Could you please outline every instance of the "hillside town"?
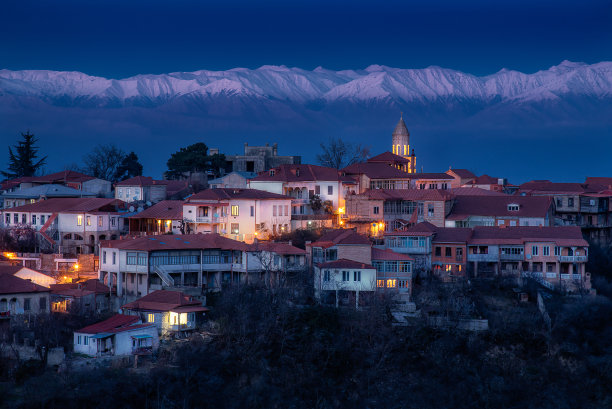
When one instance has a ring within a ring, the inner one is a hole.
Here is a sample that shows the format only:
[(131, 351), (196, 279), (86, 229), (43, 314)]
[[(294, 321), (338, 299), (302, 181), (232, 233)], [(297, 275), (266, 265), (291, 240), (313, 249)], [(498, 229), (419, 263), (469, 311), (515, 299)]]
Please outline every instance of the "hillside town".
[[(577, 298), (597, 297), (589, 266), (590, 247), (608, 248), (612, 239), (612, 177), (588, 177), (582, 183), (535, 180), (513, 185), (504, 175), (478, 175), (463, 167), (423, 173), (405, 121), (401, 117), (387, 142), (371, 147), (372, 153), (358, 146), (349, 163), (335, 162), (322, 155), (317, 165), (301, 163), (301, 156), (278, 156), (278, 145), (250, 146), (245, 142), (243, 155), (225, 155), (200, 143), (172, 155), (164, 180), (142, 175), (142, 166), (126, 167), (113, 181), (73, 170), (8, 178), (1, 183), (0, 232), (0, 355), (16, 363), (28, 356), (50, 368), (91, 370), (120, 363), (137, 368), (155, 367), (157, 358), (186, 340), (214, 336), (224, 295), (250, 288), (263, 289), (275, 295), (289, 289), (285, 302), (304, 307), (315, 305), (350, 311), (374, 311), (384, 302), (391, 328), (412, 327), (422, 321), (428, 326), (476, 332), (491, 331), (494, 323), (484, 307), (468, 300), (477, 290), (488, 303), (531, 305), (549, 325), (547, 299), (570, 303)], [(54, 321), (58, 335), (50, 338), (46, 328)], [(33, 149), (34, 137), (28, 133), (22, 143)], [(439, 294), (431, 297), (433, 282)], [(192, 150), (190, 159), (179, 153)]]

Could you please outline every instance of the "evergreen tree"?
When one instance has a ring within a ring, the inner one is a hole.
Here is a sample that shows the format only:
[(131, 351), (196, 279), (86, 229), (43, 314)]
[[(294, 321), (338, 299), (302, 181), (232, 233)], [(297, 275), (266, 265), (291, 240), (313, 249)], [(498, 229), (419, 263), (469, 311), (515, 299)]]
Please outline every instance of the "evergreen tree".
[(165, 174), (166, 178), (171, 179), (179, 179), (189, 173), (198, 172), (206, 172), (215, 177), (219, 176), (226, 165), (225, 155), (221, 154), (208, 155), (208, 148), (205, 143), (200, 142), (181, 149), (177, 152), (173, 153), (167, 163), (168, 169)]
[(11, 179), (26, 176), (34, 176), (39, 169), (45, 164), (47, 158), (46, 156), (37, 161), (38, 155), (38, 147), (34, 144), (39, 140), (33, 135), (28, 130), (25, 134), (21, 132), (22, 140), (12, 147), (8, 146), (9, 152), (9, 163), (8, 170), (1, 172), (4, 177)]
[(130, 152), (129, 154), (125, 156), (117, 169), (115, 179), (119, 181), (125, 180), (137, 176), (142, 176), (143, 170), (143, 166), (139, 161), (137, 156), (134, 152)]

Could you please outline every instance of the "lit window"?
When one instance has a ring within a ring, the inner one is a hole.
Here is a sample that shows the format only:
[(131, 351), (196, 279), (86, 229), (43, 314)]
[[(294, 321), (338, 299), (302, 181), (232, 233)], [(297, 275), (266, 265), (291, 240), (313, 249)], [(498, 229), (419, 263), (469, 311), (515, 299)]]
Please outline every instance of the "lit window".
[(388, 279), (386, 283), (387, 284), (387, 288), (395, 288), (396, 286), (396, 279)]
[(83, 222), (83, 217), (82, 215), (78, 215), (77, 218), (77, 224), (78, 226), (82, 226)]
[(382, 280), (377, 280), (377, 287), (380, 288), (384, 288), (385, 286), (385, 280), (384, 280), (380, 279)]
[(239, 206), (237, 205), (232, 205), (231, 208), (231, 215), (234, 216), (239, 216)]
[(91, 226), (91, 217), (89, 216), (87, 216), (86, 219), (87, 226)]
[(149, 313), (147, 318), (147, 322), (152, 323), (156, 322), (155, 321), (155, 317), (153, 313)]

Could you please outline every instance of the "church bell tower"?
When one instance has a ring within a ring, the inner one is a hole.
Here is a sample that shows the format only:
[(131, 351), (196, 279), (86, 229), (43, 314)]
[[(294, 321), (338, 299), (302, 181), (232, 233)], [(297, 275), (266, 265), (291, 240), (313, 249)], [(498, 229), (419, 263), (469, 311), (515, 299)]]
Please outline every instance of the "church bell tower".
[(407, 173), (416, 173), (416, 157), (413, 148), (411, 153), (410, 150), (410, 134), (403, 119), (403, 113), (402, 113), (399, 121), (392, 134), (392, 153), (402, 157), (409, 161), (407, 168)]

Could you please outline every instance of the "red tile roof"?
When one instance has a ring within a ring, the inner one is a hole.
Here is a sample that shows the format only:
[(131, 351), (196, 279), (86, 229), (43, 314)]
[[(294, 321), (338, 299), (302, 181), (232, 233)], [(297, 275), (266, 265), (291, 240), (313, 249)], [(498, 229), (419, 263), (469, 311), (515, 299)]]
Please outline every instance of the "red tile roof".
[(612, 177), (587, 177), (586, 180), (586, 184), (591, 185), (601, 185), (606, 186), (608, 189), (612, 188)]
[(142, 176), (134, 176), (136, 177), (129, 178), (127, 179), (116, 183), (115, 186), (151, 186), (155, 184), (155, 182), (152, 177)]
[(498, 184), (499, 180), (498, 179), (485, 174), (480, 176), (479, 176), (474, 180), (468, 183), (471, 184), (481, 185), (494, 184)]
[(459, 177), (460, 178), (465, 179), (472, 178), (476, 179), (476, 175), (470, 171), (466, 169), (456, 169), (450, 168), (446, 173), (448, 174), (453, 173)]
[(359, 262), (351, 260), (345, 259), (340, 259), (333, 261), (319, 264), (318, 267), (321, 268), (340, 269), (338, 268), (359, 269), (374, 269), (374, 267), (369, 264)]
[[(512, 216), (521, 217), (545, 217), (552, 205), (552, 198), (545, 196), (514, 196), (504, 195), (502, 196), (458, 196), (455, 201), (450, 213), (447, 217), (448, 220), (461, 220), (469, 216), (487, 216), (508, 217)], [(519, 204), (519, 211), (508, 210), (509, 204)]]
[(95, 293), (96, 294), (109, 294), (109, 287), (105, 285), (96, 279), (90, 279), (80, 283), (55, 284), (51, 284), (50, 288), (53, 294), (64, 295), (79, 297)]
[(178, 200), (164, 200), (146, 209), (141, 212), (131, 216), (128, 218), (135, 219), (146, 219), (144, 218), (152, 219), (175, 220), (183, 220), (183, 207), (184, 201)]
[(19, 271), (24, 268), (22, 265), (0, 265), (0, 274), (9, 274), (13, 275), (17, 273)]
[(80, 183), (95, 179), (95, 177), (78, 172), (69, 170), (59, 172), (42, 176), (38, 176), (32, 177), (30, 181), (37, 183), (53, 183), (57, 182), (76, 183)]
[(209, 233), (205, 234), (171, 235), (148, 236), (108, 241), (102, 241), (100, 245), (103, 248), (114, 248), (128, 250), (154, 251), (190, 249), (194, 250), (205, 249), (239, 250), (244, 251), (250, 251), (251, 245), (238, 241), (223, 237), (215, 233)]
[(221, 201), (234, 199), (239, 200), (279, 200), (283, 199), (288, 200), (292, 199), (288, 196), (282, 195), (261, 190), (253, 189), (221, 188), (216, 188), (214, 189), (207, 189), (189, 197), (188, 202), (207, 201)]
[(484, 189), (476, 187), (471, 187), (466, 186), (462, 187), (450, 189), (452, 193), (458, 196), (507, 196), (506, 194), (498, 191)]
[(33, 283), (29, 280), (25, 280), (11, 274), (2, 274), (0, 277), (0, 294), (34, 293), (45, 292), (49, 292), (49, 289)]
[(559, 245), (570, 246), (588, 246), (588, 242), (584, 240), (580, 227), (576, 226), (540, 227), (527, 226), (502, 228), (485, 226), (478, 226), (473, 228), (473, 232), (469, 244), (522, 244), (526, 242), (535, 242), (540, 241), (549, 242), (553, 242)]
[(467, 243), (472, 235), (472, 228), (436, 228), (435, 234), (432, 240), (435, 243)]
[(448, 190), (426, 189), (370, 189), (357, 196), (364, 196), (374, 200), (401, 200), (420, 201), (418, 200), (427, 201), (444, 201), (452, 199), (455, 196)]
[(143, 311), (165, 311), (184, 312), (208, 311), (208, 308), (203, 307), (201, 301), (193, 300), (182, 292), (163, 290), (157, 290), (137, 300), (122, 306), (122, 308), (126, 310)]
[(578, 183), (561, 183), (546, 181), (531, 181), (521, 184), (519, 187), (519, 193), (545, 194), (552, 194), (556, 193), (561, 194), (577, 194), (589, 192), (596, 192), (607, 189), (607, 187), (603, 185), (599, 185)]
[(348, 175), (365, 175), (371, 179), (411, 179), (410, 174), (384, 163), (376, 162), (371, 162), (367, 163), (359, 163), (348, 166), (340, 170)]
[(155, 327), (155, 324), (139, 324), (141, 319), (137, 316), (132, 316), (120, 314), (116, 314), (110, 318), (101, 322), (88, 326), (74, 332), (79, 333), (91, 334), (108, 333), (113, 334), (136, 329), (150, 327)]
[(260, 251), (258, 250), (266, 251), (274, 253), (281, 255), (305, 255), (306, 251), (297, 247), (291, 245), (287, 243), (271, 242), (263, 242), (253, 243), (251, 251)]
[(47, 213), (75, 213), (99, 211), (103, 208), (114, 208), (108, 211), (115, 211), (116, 209), (125, 205), (123, 201), (111, 198), (53, 198), (4, 210), (4, 212), (24, 212)]
[(336, 229), (326, 233), (322, 236), (315, 242), (310, 245), (316, 247), (321, 247), (325, 244), (329, 243), (332, 244), (326, 247), (330, 247), (336, 245), (371, 245), (370, 240), (366, 236), (362, 235), (351, 229)]
[(267, 171), (259, 172), (257, 176), (249, 181), (255, 182), (262, 181), (277, 181), (288, 182), (311, 181), (340, 181), (353, 183), (355, 181), (352, 178), (345, 176), (338, 170), (334, 168), (305, 164), (285, 164)]
[(414, 174), (409, 174), (410, 179), (421, 180), (446, 180), (451, 181), (455, 179), (451, 176), (445, 173), (412, 173)]
[(394, 154), (391, 152), (387, 151), (383, 153), (368, 159), (367, 162), (370, 163), (380, 162), (389, 163), (409, 163), (409, 160), (399, 155)]
[(404, 231), (385, 232), (383, 236), (433, 236), (438, 227), (429, 222), (420, 222), (415, 225), (410, 227)]
[(371, 258), (374, 262), (374, 260), (405, 261), (411, 261), (415, 259), (405, 254), (395, 252), (389, 249), (384, 249), (372, 248)]

